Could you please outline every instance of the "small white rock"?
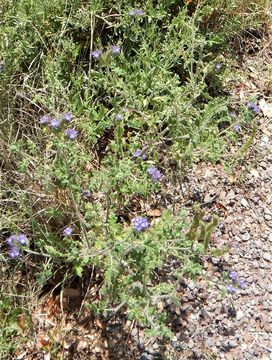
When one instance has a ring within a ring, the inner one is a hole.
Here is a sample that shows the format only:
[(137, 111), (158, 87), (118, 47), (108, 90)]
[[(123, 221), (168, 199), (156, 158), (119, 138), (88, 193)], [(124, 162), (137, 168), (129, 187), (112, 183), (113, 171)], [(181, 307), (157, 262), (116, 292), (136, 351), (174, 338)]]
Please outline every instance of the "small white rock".
[(263, 259), (269, 262), (271, 261), (271, 254), (267, 252), (263, 254)]
[(269, 141), (269, 139), (267, 135), (263, 135), (261, 139), (262, 142), (264, 143), (268, 143)]
[(248, 207), (248, 205), (249, 205), (247, 200), (244, 198), (241, 199), (241, 203), (244, 207)]
[(259, 178), (259, 174), (257, 170), (256, 169), (252, 169), (250, 172), (255, 178)]
[(236, 316), (237, 320), (239, 321), (244, 317), (244, 313), (240, 310), (238, 310)]

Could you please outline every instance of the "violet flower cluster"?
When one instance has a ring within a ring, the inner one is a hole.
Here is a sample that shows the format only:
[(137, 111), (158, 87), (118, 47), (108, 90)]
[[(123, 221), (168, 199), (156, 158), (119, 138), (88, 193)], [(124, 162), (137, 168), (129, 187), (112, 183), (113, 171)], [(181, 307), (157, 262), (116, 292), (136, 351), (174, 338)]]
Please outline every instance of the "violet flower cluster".
[[(237, 123), (233, 125), (233, 129), (236, 133), (240, 133), (242, 129), (241, 130), (241, 125), (238, 123)], [(235, 120), (236, 118), (237, 120), (237, 113), (235, 111), (231, 111), (229, 114), (231, 118)]]
[(258, 115), (259, 113), (260, 115), (260, 108), (256, 103), (250, 102), (247, 104), (248, 109), (252, 110), (254, 113)]
[(136, 16), (134, 15), (139, 16), (143, 16), (144, 14), (143, 10), (139, 8), (135, 8), (137, 9), (133, 9), (129, 11), (128, 15), (131, 16)]
[(243, 289), (246, 287), (246, 282), (244, 278), (239, 278), (239, 277), (236, 271), (230, 270), (228, 273), (228, 277), (231, 279), (232, 283), (232, 284), (227, 285), (227, 287), (226, 288), (229, 293), (233, 294), (237, 291), (237, 287)]
[(128, 109), (126, 108), (122, 108), (119, 112), (115, 114), (115, 120), (120, 121), (122, 121), (124, 118), (124, 114), (128, 112)]
[(19, 234), (17, 235), (12, 235), (7, 238), (6, 241), (9, 248), (8, 252), (8, 256), (12, 259), (14, 259), (18, 257), (20, 255), (21, 247), (22, 246), (26, 245), (28, 242), (27, 236), (23, 234)]
[(223, 65), (222, 63), (216, 63), (214, 66), (216, 71), (220, 71), (222, 69)]
[(91, 56), (95, 59), (97, 60), (101, 57), (102, 53), (100, 50), (96, 49), (96, 50), (91, 51)]
[(118, 121), (122, 121), (124, 118), (123, 114), (119, 113), (117, 115), (116, 113), (115, 119)]
[(233, 129), (236, 133), (240, 133), (241, 131), (241, 125), (238, 123), (233, 125)]
[[(74, 116), (70, 113), (64, 113), (61, 117), (60, 119), (54, 118), (47, 114), (40, 117), (40, 124), (43, 125), (47, 125), (51, 128), (55, 130), (59, 129), (61, 127), (62, 121), (69, 123), (72, 121), (73, 117)], [(66, 137), (70, 140), (75, 140), (78, 134), (78, 132), (76, 129), (72, 128), (71, 129), (67, 129), (65, 132)]]
[(139, 217), (137, 217), (132, 220), (132, 225), (133, 229), (137, 232), (141, 232), (147, 229), (150, 225), (150, 224), (147, 218)]
[(162, 180), (163, 175), (162, 174), (155, 166), (150, 166), (147, 170), (147, 172), (150, 176), (152, 181), (157, 182), (161, 180)]
[(138, 149), (131, 155), (135, 158), (141, 158), (142, 160), (146, 160), (147, 158), (146, 150), (142, 149)]
[[(102, 51), (98, 49), (94, 49), (96, 50), (91, 51), (91, 55), (95, 60), (99, 60), (100, 59), (102, 55)], [(117, 55), (120, 54), (121, 50), (121, 48), (117, 45), (112, 45), (111, 48), (111, 52), (113, 55)]]
[(116, 55), (120, 53), (121, 51), (120, 47), (118, 45), (114, 45), (111, 47), (111, 51), (113, 55)]
[(73, 233), (73, 229), (72, 228), (68, 226), (69, 227), (66, 227), (63, 231), (63, 235), (66, 237), (70, 237), (72, 234)]

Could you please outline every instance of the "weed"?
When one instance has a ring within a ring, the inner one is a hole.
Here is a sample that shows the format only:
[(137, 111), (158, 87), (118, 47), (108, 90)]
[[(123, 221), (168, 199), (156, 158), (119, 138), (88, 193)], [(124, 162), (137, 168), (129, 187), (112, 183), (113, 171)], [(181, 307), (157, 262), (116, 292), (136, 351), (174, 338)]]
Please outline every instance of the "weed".
[[(251, 19), (250, 27), (256, 27), (260, 19), (254, 2), (212, 0), (207, 2), (184, 2), (171, 0), (160, 2), (146, 1), (142, 7), (132, 6), (127, 1), (109, 2), (97, 0), (90, 3), (77, 0), (59, 1), (2, 0), (0, 7), (0, 67), (1, 169), (3, 176), (1, 184), (1, 227), (8, 230), (1, 243), (2, 259), (26, 268), (33, 261), (36, 268), (33, 277), (41, 288), (46, 285), (57, 269), (65, 269), (67, 275), (82, 277), (87, 268), (95, 268), (102, 278), (99, 299), (88, 305), (92, 312), (107, 317), (124, 306), (129, 317), (138, 321), (152, 334), (171, 337), (170, 331), (165, 325), (165, 317), (156, 310), (156, 300), (163, 295), (179, 302), (175, 287), (162, 279), (156, 284), (154, 273), (175, 258), (181, 270), (175, 276), (195, 276), (200, 272), (199, 256), (209, 251), (209, 239), (218, 222), (215, 216), (210, 224), (204, 224), (200, 215), (196, 214), (189, 233), (185, 211), (173, 211), (172, 204), (165, 208), (157, 220), (146, 214), (149, 207), (163, 208), (163, 192), (168, 186), (175, 187), (189, 165), (202, 159), (218, 162), (227, 147), (227, 140), (233, 140), (239, 131), (232, 128), (238, 120), (230, 114), (232, 110), (231, 101), (224, 92), (224, 83), (232, 66), (224, 57), (227, 40), (246, 28), (244, 19)], [(5, 332), (0, 343), (3, 354), (15, 352), (7, 344), (17, 331), (9, 321), (3, 324)], [(28, 244), (13, 247), (12, 260), (8, 260), (8, 237), (14, 234), (26, 234)], [(249, 123), (253, 116), (252, 111), (241, 104), (242, 114), (238, 124)], [(241, 157), (248, 147), (251, 137), (241, 151)]]

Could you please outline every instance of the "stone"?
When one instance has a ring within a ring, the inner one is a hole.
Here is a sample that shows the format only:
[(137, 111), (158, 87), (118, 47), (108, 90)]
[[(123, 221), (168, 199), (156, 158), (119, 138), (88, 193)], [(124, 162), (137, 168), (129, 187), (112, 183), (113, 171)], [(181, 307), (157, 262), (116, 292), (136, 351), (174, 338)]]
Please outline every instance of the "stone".
[(244, 198), (241, 199), (241, 203), (244, 207), (248, 207), (249, 205), (248, 201)]
[(213, 347), (215, 343), (213, 339), (213, 337), (212, 339), (211, 337), (207, 339), (205, 343), (206, 346), (211, 348), (212, 347)]
[(211, 260), (213, 265), (217, 266), (217, 264), (218, 266), (220, 262), (220, 258), (212, 257)]
[(194, 341), (191, 339), (188, 341), (188, 347), (191, 349), (195, 347)]
[(239, 322), (244, 316), (244, 313), (240, 310), (238, 310), (236, 314), (236, 317)]
[(245, 242), (250, 240), (250, 236), (251, 237), (249, 233), (247, 232), (245, 233), (240, 235), (242, 240)]
[(263, 259), (269, 262), (271, 262), (271, 258), (272, 258), (270, 253), (267, 252), (263, 254)]
[[(267, 135), (263, 135), (261, 139), (261, 140), (262, 145), (264, 145), (268, 143), (269, 141), (269, 137)], [(266, 163), (264, 163), (265, 165), (266, 168)], [(260, 166), (262, 166), (261, 163)]]
[(263, 305), (263, 309), (266, 310), (270, 310), (271, 306), (268, 302), (264, 302)]
[(257, 170), (256, 169), (252, 169), (250, 172), (255, 178), (259, 178), (259, 174)]
[(230, 340), (229, 343), (228, 342), (230, 348), (236, 348), (237, 346), (237, 342), (234, 340)]
[(195, 289), (196, 288), (196, 284), (193, 282), (189, 282), (187, 285), (187, 286), (191, 291)]
[(270, 221), (272, 218), (272, 216), (269, 214), (264, 214), (264, 219), (268, 221)]

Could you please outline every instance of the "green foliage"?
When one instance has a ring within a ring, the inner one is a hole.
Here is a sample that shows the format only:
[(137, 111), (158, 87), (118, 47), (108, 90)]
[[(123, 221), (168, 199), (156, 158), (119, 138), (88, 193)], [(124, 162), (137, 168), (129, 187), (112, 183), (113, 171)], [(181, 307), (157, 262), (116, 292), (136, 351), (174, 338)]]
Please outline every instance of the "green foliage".
[[(213, 0), (186, 5), (183, 1), (171, 0), (160, 2), (149, 0), (143, 4), (144, 15), (128, 15), (132, 4), (125, 0), (112, 2), (97, 0), (91, 2), (55, 0), (49, 1), (3, 0), (0, 5), (0, 118), (1, 122), (0, 139), (3, 179), (1, 186), (1, 199), (5, 199), (0, 224), (11, 233), (27, 233), (30, 243), (26, 251), (37, 266), (36, 281), (42, 287), (58, 269), (66, 268), (71, 275), (84, 276), (86, 269), (93, 267), (102, 276), (101, 302), (90, 304), (89, 309), (96, 314), (110, 315), (121, 304), (126, 305), (128, 316), (147, 326), (153, 335), (171, 336), (164, 324), (165, 315), (158, 312), (155, 305), (161, 295), (177, 302), (178, 298), (174, 287), (162, 279), (156, 279), (156, 271), (161, 271), (174, 259), (178, 262), (180, 271), (176, 271), (177, 278), (186, 274), (195, 277), (200, 271), (199, 256), (207, 251), (211, 234), (218, 223), (215, 216), (210, 224), (203, 224), (201, 213), (197, 210), (187, 237), (186, 212), (175, 213), (171, 202), (156, 222), (153, 218), (150, 228), (140, 234), (132, 230), (131, 220), (139, 214), (146, 216), (147, 207), (165, 207), (164, 198), (168, 187), (176, 187), (187, 165), (202, 159), (213, 161), (219, 160), (226, 149), (227, 140), (235, 141), (235, 134), (232, 130), (234, 120), (230, 117), (231, 101), (225, 94), (223, 85), (232, 67), (222, 56), (229, 37), (244, 29), (244, 14), (237, 11), (241, 2)], [(39, 124), (39, 117), (47, 113), (58, 119), (66, 112), (71, 112), (74, 117), (71, 123), (63, 122), (57, 130)], [(151, 166), (158, 166), (164, 175), (163, 181), (153, 182), (146, 170)], [(79, 131), (76, 141), (68, 140), (64, 131), (71, 127)], [(242, 123), (249, 124), (249, 111), (241, 104)], [(144, 149), (148, 160), (132, 157), (136, 149)], [(73, 228), (73, 235), (65, 238), (63, 230), (68, 226)], [(91, 55), (94, 48), (103, 51), (100, 60)], [(112, 54), (111, 46), (117, 44), (121, 49), (120, 54)], [(256, 27), (258, 18), (250, 12), (251, 25)], [(3, 258), (7, 259), (7, 249), (3, 244)], [(122, 120), (116, 120), (116, 114), (122, 114)], [(227, 130), (221, 126), (227, 121)]]
[(200, 209), (199, 205), (195, 205), (194, 208), (194, 214), (189, 232), (186, 235), (186, 239), (190, 241), (192, 245), (192, 247), (196, 247), (197, 246), (199, 242), (203, 242), (203, 249), (204, 253), (207, 253), (208, 248), (211, 238), (213, 232), (216, 228), (218, 225), (219, 220), (218, 216), (214, 215), (213, 215), (211, 220), (207, 223), (202, 219), (204, 214), (202, 210)]
[(24, 325), (27, 326), (27, 316), (24, 311), (20, 306), (16, 305), (12, 298), (5, 296), (1, 296), (0, 305), (0, 353), (2, 359), (6, 359), (10, 358), (15, 351), (19, 346), (25, 339), (24, 328), (19, 326), (20, 318), (24, 320)]

